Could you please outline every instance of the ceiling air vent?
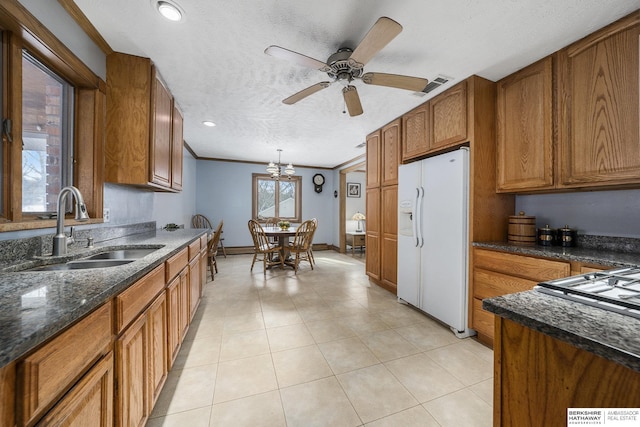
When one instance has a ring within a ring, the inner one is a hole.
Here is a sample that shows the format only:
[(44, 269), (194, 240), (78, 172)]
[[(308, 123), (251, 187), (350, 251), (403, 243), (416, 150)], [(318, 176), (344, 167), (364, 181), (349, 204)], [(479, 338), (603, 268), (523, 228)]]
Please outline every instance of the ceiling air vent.
[(365, 147), (366, 143), (367, 142), (363, 142), (359, 144), (354, 147), (357, 148), (357, 149)]
[(441, 75), (439, 75), (430, 81), (422, 92), (424, 93), (428, 93), (432, 91), (451, 80), (451, 79), (452, 78)]

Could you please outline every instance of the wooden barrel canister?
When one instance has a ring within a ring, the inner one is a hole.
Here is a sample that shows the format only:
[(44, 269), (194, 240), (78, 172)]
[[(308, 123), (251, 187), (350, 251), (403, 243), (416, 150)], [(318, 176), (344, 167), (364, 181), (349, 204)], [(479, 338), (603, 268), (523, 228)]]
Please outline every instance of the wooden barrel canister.
[(509, 216), (508, 229), (508, 242), (510, 243), (522, 245), (535, 245), (537, 237), (536, 234), (536, 227), (535, 216), (526, 216), (522, 210), (518, 215)]

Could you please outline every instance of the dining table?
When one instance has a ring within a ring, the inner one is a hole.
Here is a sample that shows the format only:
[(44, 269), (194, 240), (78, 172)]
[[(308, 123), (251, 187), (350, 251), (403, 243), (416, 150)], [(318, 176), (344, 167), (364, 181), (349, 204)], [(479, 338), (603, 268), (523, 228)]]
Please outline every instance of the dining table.
[(297, 227), (293, 226), (288, 227), (287, 229), (283, 229), (278, 226), (264, 226), (263, 229), (267, 237), (275, 237), (278, 241), (280, 249), (280, 255), (284, 260), (284, 264), (289, 266), (294, 267), (294, 260), (290, 256), (289, 249), (288, 251), (290, 237), (295, 236)]

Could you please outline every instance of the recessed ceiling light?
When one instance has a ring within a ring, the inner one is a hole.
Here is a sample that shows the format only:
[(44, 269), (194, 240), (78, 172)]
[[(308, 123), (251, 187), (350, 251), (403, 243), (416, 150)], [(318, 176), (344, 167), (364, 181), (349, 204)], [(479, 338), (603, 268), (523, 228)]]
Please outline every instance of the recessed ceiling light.
[(183, 13), (180, 7), (176, 3), (168, 1), (157, 1), (156, 4), (157, 9), (162, 16), (167, 19), (171, 21), (177, 22), (183, 20)]
[(212, 121), (202, 121), (203, 125), (210, 127), (213, 127), (217, 125)]

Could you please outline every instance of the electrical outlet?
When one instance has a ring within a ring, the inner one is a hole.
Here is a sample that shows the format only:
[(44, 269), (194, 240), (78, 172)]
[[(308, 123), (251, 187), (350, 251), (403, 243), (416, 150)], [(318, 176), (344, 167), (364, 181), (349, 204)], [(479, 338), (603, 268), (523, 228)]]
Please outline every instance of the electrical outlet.
[(103, 213), (103, 222), (106, 223), (110, 222), (110, 209), (108, 208), (104, 208)]

